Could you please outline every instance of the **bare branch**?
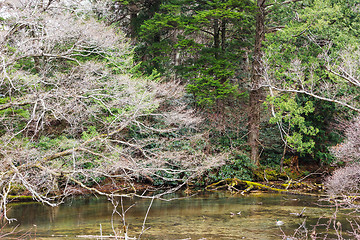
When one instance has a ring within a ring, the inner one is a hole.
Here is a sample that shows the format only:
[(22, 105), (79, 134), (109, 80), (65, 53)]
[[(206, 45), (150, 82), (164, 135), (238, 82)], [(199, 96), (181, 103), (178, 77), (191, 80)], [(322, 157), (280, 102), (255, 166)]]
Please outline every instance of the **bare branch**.
[(35, 103), (32, 101), (26, 101), (26, 100), (22, 102), (11, 102), (6, 104), (0, 105), (0, 111), (3, 110), (14, 107), (24, 106), (29, 105)]
[(267, 87), (275, 90), (281, 92), (288, 92), (305, 94), (313, 97), (317, 99), (325, 101), (330, 102), (336, 103), (340, 105), (348, 108), (354, 111), (359, 112), (360, 112), (360, 108), (358, 108), (346, 103), (346, 102), (335, 99), (325, 97), (318, 95), (306, 90), (287, 89), (278, 88), (270, 85), (263, 85), (263, 87)]
[(286, 5), (288, 4), (298, 2), (303, 0), (288, 0), (286, 1), (273, 3), (265, 5), (265, 10), (266, 8), (267, 12), (271, 12), (271, 9), (268, 9), (276, 5), (277, 4), (282, 5)]

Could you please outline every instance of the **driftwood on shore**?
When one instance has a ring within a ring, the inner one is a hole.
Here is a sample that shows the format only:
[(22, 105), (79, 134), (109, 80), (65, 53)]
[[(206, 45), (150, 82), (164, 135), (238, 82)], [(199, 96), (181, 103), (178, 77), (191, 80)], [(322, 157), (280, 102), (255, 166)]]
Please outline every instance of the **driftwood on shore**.
[(220, 190), (227, 189), (237, 194), (241, 194), (243, 195), (252, 191), (253, 190), (260, 190), (277, 192), (282, 193), (296, 194), (307, 195), (314, 195), (319, 196), (319, 193), (311, 193), (306, 191), (318, 192), (322, 189), (322, 185), (318, 184), (306, 183), (294, 183), (290, 182), (285, 184), (277, 184), (277, 185), (272, 182), (270, 186), (266, 184), (262, 183), (249, 181), (245, 180), (241, 180), (237, 178), (228, 178), (209, 185), (205, 189), (208, 191), (215, 191)]

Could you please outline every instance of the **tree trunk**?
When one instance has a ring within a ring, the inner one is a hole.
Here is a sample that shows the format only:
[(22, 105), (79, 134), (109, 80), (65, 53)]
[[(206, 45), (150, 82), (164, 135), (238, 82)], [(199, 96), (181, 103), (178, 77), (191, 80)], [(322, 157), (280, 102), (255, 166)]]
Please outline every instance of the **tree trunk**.
[(221, 30), (221, 47), (222, 51), (225, 51), (226, 34), (226, 20), (224, 19), (222, 19)]
[(130, 14), (130, 36), (132, 41), (135, 41), (135, 39), (137, 36), (136, 27), (136, 23), (138, 14), (139, 13), (135, 11), (131, 11)]
[(263, 54), (262, 47), (262, 43), (265, 39), (265, 8), (264, 4), (266, 0), (258, 0), (257, 3), (258, 7), (256, 17), (256, 23), (255, 44), (251, 76), (251, 84), (249, 104), (248, 113), (248, 129), (249, 133), (248, 138), (248, 143), (251, 149), (250, 157), (253, 164), (259, 165), (259, 142), (260, 116), (262, 103), (264, 94), (261, 85), (261, 81), (263, 74), (263, 65), (262, 60)]
[(215, 58), (218, 59), (219, 55), (218, 51), (220, 48), (220, 34), (219, 21), (218, 19), (214, 19), (213, 27), (214, 35), (214, 48), (216, 49), (215, 52)]

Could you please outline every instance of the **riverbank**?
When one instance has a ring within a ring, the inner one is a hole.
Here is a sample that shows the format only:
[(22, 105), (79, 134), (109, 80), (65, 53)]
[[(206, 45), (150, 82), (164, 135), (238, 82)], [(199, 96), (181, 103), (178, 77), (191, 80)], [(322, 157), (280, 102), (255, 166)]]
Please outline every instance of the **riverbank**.
[[(232, 194), (237, 195), (237, 194), (244, 195), (253, 192), (267, 192), (302, 195), (315, 196), (324, 194), (324, 184), (320, 183), (321, 181), (317, 175), (313, 174), (309, 174), (309, 176), (303, 177), (296, 180), (291, 179), (289, 180), (277, 179), (270, 181), (266, 178), (267, 181), (249, 181), (236, 178), (228, 178), (203, 186), (199, 185), (195, 180), (184, 185), (178, 190), (187, 195), (191, 195), (201, 191), (210, 192), (227, 191)], [(147, 192), (161, 192), (171, 187), (169, 186), (156, 186), (147, 182), (137, 182), (129, 183), (119, 180), (109, 178), (93, 186), (79, 186), (75, 185), (71, 186), (67, 186), (67, 195), (71, 196), (75, 196), (102, 193), (101, 195), (123, 194), (135, 195), (141, 195)], [(13, 202), (20, 202), (35, 201), (31, 195), (31, 192), (20, 186), (18, 186), (13, 188), (8, 196), (8, 201)], [(58, 196), (61, 197), (63, 196), (60, 191), (52, 193), (54, 197)]]

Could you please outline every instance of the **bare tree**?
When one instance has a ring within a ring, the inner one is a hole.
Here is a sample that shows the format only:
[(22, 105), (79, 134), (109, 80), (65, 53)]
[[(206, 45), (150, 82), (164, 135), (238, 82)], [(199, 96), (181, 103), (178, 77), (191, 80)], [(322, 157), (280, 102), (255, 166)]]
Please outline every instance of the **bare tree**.
[(183, 133), (178, 135), (177, 130), (185, 127), (189, 130), (200, 121), (190, 110), (186, 110), (181, 101), (181, 87), (175, 83), (163, 83), (130, 75), (132, 64), (132, 50), (128, 41), (123, 34), (95, 19), (86, 1), (45, 1), (27, 0), (25, 1), (7, 1), (1, 5), (1, 12), (0, 51), (1, 55), (0, 76), (0, 161), (1, 211), (6, 212), (7, 197), (14, 183), (22, 185), (38, 200), (53, 206), (61, 203), (63, 198), (82, 188), (104, 195), (109, 195), (96, 185), (102, 177), (112, 179), (117, 178), (131, 185), (135, 180), (143, 178), (151, 181), (155, 178), (185, 184), (191, 176), (199, 174), (205, 169), (222, 162), (227, 154), (206, 158), (202, 152), (183, 149), (177, 149), (173, 147), (174, 142), (185, 141), (195, 144), (197, 140)]

